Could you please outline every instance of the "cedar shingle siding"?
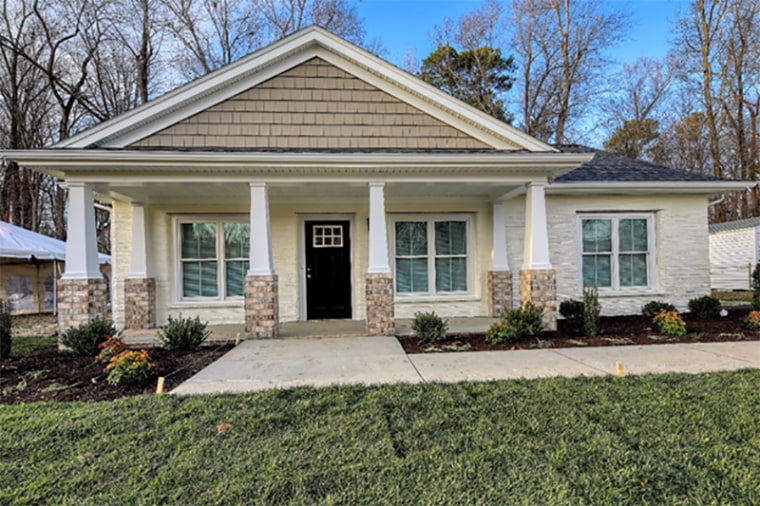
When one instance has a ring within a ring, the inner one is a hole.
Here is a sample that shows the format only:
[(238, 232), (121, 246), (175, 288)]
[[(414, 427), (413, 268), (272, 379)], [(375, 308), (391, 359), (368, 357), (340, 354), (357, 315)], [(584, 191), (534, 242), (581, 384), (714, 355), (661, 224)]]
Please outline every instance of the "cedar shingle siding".
[(490, 149), (487, 145), (440, 121), (320, 59), (314, 58), (228, 100), (133, 144), (142, 147), (244, 148), (340, 149), (345, 148), (368, 149)]

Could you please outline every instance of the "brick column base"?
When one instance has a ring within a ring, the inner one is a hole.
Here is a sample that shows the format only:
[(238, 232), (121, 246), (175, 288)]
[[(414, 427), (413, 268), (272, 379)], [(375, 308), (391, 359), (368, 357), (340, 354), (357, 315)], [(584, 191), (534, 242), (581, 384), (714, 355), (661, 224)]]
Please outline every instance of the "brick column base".
[(395, 335), (394, 304), (393, 275), (389, 273), (367, 273), (365, 279), (366, 303), (366, 334), (372, 336), (376, 335), (391, 336)]
[(245, 277), (245, 331), (247, 337), (263, 339), (278, 337), (279, 333), (278, 279), (277, 275), (253, 275)]
[(88, 323), (97, 317), (105, 317), (107, 312), (107, 283), (105, 279), (64, 279), (58, 279), (57, 290), (58, 329), (61, 334), (70, 328), (75, 327)]
[(523, 304), (528, 301), (532, 301), (535, 306), (544, 308), (544, 322), (546, 330), (557, 330), (557, 301), (556, 278), (556, 270), (552, 269), (545, 269), (543, 270), (521, 270), (519, 273), (519, 279), (520, 303)]
[(154, 278), (125, 278), (124, 283), (125, 329), (144, 329), (156, 327), (156, 286)]
[(489, 313), (490, 317), (500, 318), (513, 306), (513, 292), (512, 271), (488, 271)]

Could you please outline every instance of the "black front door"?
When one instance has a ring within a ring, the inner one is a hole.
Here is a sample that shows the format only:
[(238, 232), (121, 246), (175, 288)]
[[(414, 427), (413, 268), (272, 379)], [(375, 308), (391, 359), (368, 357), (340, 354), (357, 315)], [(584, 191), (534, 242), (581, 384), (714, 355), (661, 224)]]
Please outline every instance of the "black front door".
[(330, 319), (351, 318), (350, 238), (348, 221), (320, 221), (305, 221), (306, 294), (307, 319)]

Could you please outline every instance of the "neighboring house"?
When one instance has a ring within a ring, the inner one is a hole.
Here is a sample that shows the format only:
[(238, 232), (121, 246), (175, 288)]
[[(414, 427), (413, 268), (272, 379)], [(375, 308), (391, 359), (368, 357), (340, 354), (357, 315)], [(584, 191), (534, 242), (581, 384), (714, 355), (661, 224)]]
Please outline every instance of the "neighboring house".
[(745, 183), (694, 175), (573, 146), (554, 148), (482, 113), (359, 48), (313, 26), (122, 115), (45, 149), (6, 153), (21, 164), (62, 177), (69, 190), (69, 259), (61, 288), (61, 328), (85, 321), (100, 310), (92, 202), (94, 193), (113, 200), (112, 243), (115, 323), (129, 328), (152, 327), (180, 313), (217, 324), (244, 324), (249, 336), (276, 337), (280, 321), (341, 318), (366, 320), (368, 334), (393, 334), (395, 318), (411, 318), (415, 312), (433, 310), (445, 317), (499, 315), (520, 301), (531, 300), (544, 307), (548, 328), (555, 327), (557, 298), (578, 297), (584, 284), (597, 284), (604, 313), (635, 313), (649, 299), (666, 299), (684, 308), (689, 298), (709, 293), (707, 195), (745, 187)]
[(751, 276), (753, 268), (760, 259), (760, 217), (755, 217), (734, 221), (709, 225), (710, 264), (710, 272), (711, 288), (725, 290), (744, 290), (751, 289)]

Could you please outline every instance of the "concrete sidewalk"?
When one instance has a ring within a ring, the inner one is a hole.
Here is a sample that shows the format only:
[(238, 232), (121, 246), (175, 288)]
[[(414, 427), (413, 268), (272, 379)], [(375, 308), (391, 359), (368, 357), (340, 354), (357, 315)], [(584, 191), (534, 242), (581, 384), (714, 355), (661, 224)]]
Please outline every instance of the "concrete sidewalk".
[(696, 373), (760, 367), (760, 341), (719, 343), (671, 344), (651, 345), (479, 352), (436, 353), (407, 355), (397, 340), (391, 337), (313, 337), (309, 338), (245, 341), (174, 390), (175, 394), (197, 394), (227, 392), (243, 392), (305, 385), (322, 386), (337, 384), (365, 384), (475, 381), (499, 379), (534, 378), (560, 376), (595, 376), (616, 373), (616, 362), (622, 361), (625, 374), (637, 374), (675, 372)]

